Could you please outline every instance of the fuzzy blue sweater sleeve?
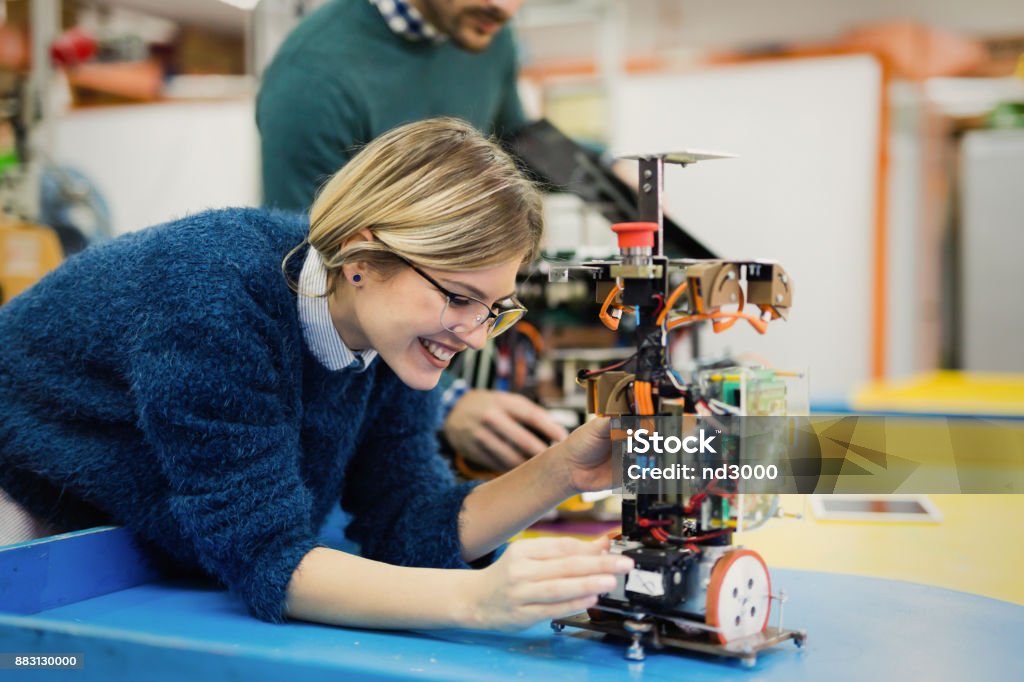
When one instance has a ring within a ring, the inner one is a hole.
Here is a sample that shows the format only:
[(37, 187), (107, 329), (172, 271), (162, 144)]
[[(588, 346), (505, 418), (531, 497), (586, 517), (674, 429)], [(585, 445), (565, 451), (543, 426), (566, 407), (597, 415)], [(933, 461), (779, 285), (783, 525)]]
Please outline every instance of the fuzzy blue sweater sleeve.
[(457, 484), (446, 462), (440, 457), (434, 431), (439, 404), (438, 391), (417, 391), (404, 386), (390, 370), (384, 367), (391, 380), (381, 384), (379, 394), (374, 396), (377, 407), (376, 415), (365, 423), (356, 453), (347, 473), (347, 484), (342, 497), (342, 506), (354, 516), (346, 533), (361, 545), (364, 557), (398, 565), (440, 568), (470, 568), (461, 558), (462, 546), (459, 534), (459, 519), (464, 500), (477, 483)]
[(293, 399), (287, 394), (292, 382), (280, 378), (287, 373), (288, 342), (257, 292), (248, 292), (241, 273), (238, 282), (221, 282), (212, 276), (183, 291), (168, 290), (161, 303), (177, 311), (172, 315), (152, 315), (140, 328), (130, 373), (140, 428), (171, 488), (167, 502), (183, 537), (188, 539), (198, 564), (242, 597), (253, 614), (265, 620), (281, 621), (287, 583), (302, 557), (315, 546), (311, 515), (312, 498), (300, 475), (300, 429)]

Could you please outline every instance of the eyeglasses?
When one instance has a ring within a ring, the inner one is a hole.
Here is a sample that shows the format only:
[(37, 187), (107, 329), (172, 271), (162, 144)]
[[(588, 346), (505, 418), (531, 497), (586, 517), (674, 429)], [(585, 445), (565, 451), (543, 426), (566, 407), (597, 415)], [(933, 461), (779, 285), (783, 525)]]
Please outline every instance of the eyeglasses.
[(494, 338), (507, 331), (526, 314), (526, 309), (514, 298), (494, 304), (501, 309), (497, 312), (481, 300), (452, 292), (444, 287), (433, 278), (408, 260), (394, 254), (403, 262), (445, 296), (446, 302), (441, 314), (441, 323), (444, 329), (453, 333), (462, 334), (471, 332), (483, 325), (488, 325), (488, 338)]

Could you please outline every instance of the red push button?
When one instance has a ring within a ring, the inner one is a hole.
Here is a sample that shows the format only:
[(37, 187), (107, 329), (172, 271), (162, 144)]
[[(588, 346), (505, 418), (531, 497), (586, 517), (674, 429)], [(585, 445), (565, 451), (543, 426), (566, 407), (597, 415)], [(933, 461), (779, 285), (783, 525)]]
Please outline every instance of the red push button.
[(618, 223), (613, 225), (612, 229), (618, 236), (618, 244), (620, 249), (643, 247), (653, 248), (654, 244), (654, 236), (658, 229), (657, 223), (651, 222), (633, 222), (629, 223)]

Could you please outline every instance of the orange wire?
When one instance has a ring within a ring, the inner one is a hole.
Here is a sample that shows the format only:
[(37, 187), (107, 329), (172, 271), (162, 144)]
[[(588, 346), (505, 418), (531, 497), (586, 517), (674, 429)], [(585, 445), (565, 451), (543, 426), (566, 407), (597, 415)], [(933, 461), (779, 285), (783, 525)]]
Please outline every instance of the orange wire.
[(707, 320), (714, 320), (734, 318), (746, 319), (760, 334), (765, 334), (767, 330), (767, 322), (749, 314), (736, 312), (730, 313), (724, 313), (720, 312), (708, 315), (707, 314), (674, 320), (669, 322), (668, 328), (672, 329), (683, 324), (696, 321)]
[[(741, 312), (715, 312), (717, 313), (693, 315), (669, 320), (666, 328), (670, 330), (686, 324), (707, 320), (739, 319), (743, 319), (747, 321), (761, 334), (765, 334), (767, 330), (767, 322), (757, 317)], [(715, 332), (721, 331), (724, 329), (716, 328)]]
[(618, 330), (619, 319), (612, 317), (608, 312), (608, 307), (613, 307), (622, 312), (629, 313), (634, 313), (634, 307), (630, 306), (624, 306), (613, 303), (615, 296), (623, 290), (616, 281), (614, 286), (606, 297), (603, 303), (599, 314), (599, 318), (606, 327), (614, 331)]
[(712, 320), (733, 318), (734, 319), (744, 319), (760, 334), (765, 334), (769, 325), (763, 320), (755, 316), (749, 314), (738, 312), (732, 313), (716, 313), (710, 316)]
[(514, 361), (514, 374), (513, 385), (515, 389), (522, 389), (526, 384), (528, 373), (527, 363), (521, 357), (517, 357)]
[(694, 302), (694, 307), (695, 311), (699, 314), (704, 314), (704, 305), (703, 298), (700, 294), (695, 291), (693, 296)]
[(667, 317), (669, 311), (681, 295), (687, 288), (688, 283), (685, 279), (672, 293), (665, 303), (664, 307), (656, 320), (656, 324), (661, 325)]
[[(733, 318), (723, 322), (713, 322), (713, 331), (716, 333), (720, 333), (732, 327), (739, 318)], [(741, 314), (745, 306), (745, 296), (742, 287), (739, 287), (738, 304), (736, 312)]]
[(520, 320), (517, 324), (515, 328), (519, 333), (521, 333), (529, 339), (538, 354), (543, 353), (544, 349), (544, 345), (541, 333), (535, 326), (528, 322)]
[(616, 283), (604, 300), (603, 304), (599, 313), (599, 318), (606, 327), (613, 331), (617, 331), (619, 324), (619, 319), (613, 317), (608, 313), (608, 309), (615, 297), (622, 289)]
[(652, 387), (651, 382), (634, 381), (634, 393), (637, 412), (644, 417), (655, 414)]

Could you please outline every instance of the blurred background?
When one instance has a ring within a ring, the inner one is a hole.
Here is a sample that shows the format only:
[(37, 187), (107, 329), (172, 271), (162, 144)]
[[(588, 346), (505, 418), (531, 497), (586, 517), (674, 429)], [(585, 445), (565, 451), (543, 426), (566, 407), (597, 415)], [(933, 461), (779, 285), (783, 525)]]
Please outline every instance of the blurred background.
[[(527, 0), (514, 21), (521, 57), (520, 91), (531, 117), (543, 117), (603, 158), (638, 152), (708, 149), (738, 156), (666, 172), (666, 213), (722, 258), (777, 258), (797, 283), (792, 316), (763, 337), (743, 327), (720, 337), (704, 334), (701, 349), (708, 356), (746, 354), (806, 373), (811, 411), (951, 415), (1012, 419), (1024, 417), (1024, 299), (1018, 295), (1024, 231), (1024, 5), (1019, 0), (774, 0)], [(259, 144), (253, 105), (261, 72), (289, 31), (321, 2), (313, 0), (114, 0), (108, 1), (6, 0), (0, 9), (0, 302), (8, 300), (70, 255), (104, 239), (207, 208), (261, 203)], [(1010, 568), (1024, 559), (998, 537), (977, 535), (994, 518), (1022, 518), (1024, 499), (1010, 495), (934, 498), (920, 521), (829, 520), (806, 499), (784, 500), (805, 523), (781, 522), (744, 540), (774, 564), (917, 579), (1024, 603), (1023, 585)], [(582, 352), (615, 344), (602, 328), (582, 328), (573, 317), (537, 325), (541, 341), (528, 361), (538, 397), (569, 387), (549, 400), (571, 405), (571, 370), (607, 359)], [(547, 199), (547, 253), (571, 257), (611, 253), (616, 242), (600, 212), (573, 194), (551, 193)], [(636, 173), (627, 163), (616, 168), (627, 179)]]

